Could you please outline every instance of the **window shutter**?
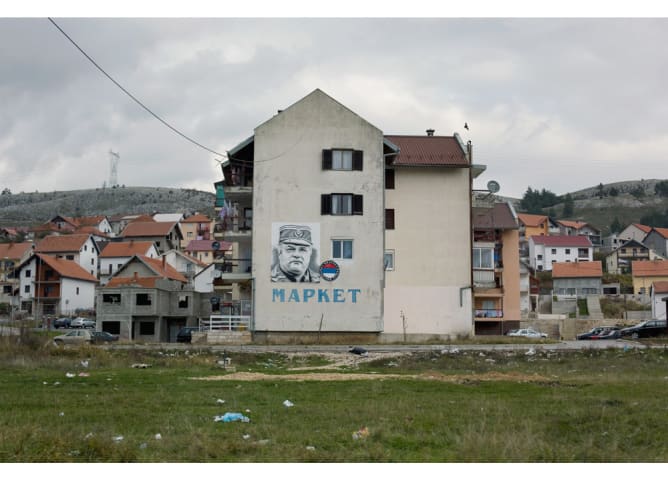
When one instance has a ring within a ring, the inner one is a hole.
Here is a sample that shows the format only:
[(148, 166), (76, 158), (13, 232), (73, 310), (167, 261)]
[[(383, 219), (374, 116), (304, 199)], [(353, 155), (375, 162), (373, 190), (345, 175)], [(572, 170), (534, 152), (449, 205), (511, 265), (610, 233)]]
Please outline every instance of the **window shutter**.
[(331, 194), (321, 194), (321, 215), (330, 215), (332, 209)]
[(394, 209), (386, 209), (385, 212), (385, 229), (391, 230), (395, 228)]
[(352, 204), (353, 215), (363, 215), (363, 195), (353, 195)]
[(385, 169), (385, 189), (394, 189), (395, 187), (395, 171), (392, 169)]
[(323, 149), (322, 154), (322, 169), (325, 170), (331, 170), (332, 168), (332, 150), (327, 149)]
[(354, 150), (353, 155), (352, 170), (356, 170), (361, 171), (363, 170), (363, 151)]

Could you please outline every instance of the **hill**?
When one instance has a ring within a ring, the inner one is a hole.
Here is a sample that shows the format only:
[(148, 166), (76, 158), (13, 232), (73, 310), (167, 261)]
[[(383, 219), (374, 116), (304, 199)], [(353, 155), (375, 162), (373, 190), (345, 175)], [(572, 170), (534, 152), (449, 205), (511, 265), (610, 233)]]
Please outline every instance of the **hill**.
[[(558, 203), (544, 209), (544, 213), (549, 215), (553, 214), (558, 219), (581, 220), (587, 222), (601, 230), (604, 235), (608, 235), (613, 222), (617, 219), (623, 227), (634, 222), (640, 222), (643, 217), (654, 215), (658, 220), (649, 223), (654, 227), (668, 227), (668, 197), (656, 194), (656, 185), (666, 181), (658, 179), (642, 180), (619, 182), (599, 185), (560, 195)], [(563, 201), (568, 193), (573, 198), (573, 216), (563, 217), (564, 205)], [(524, 212), (520, 206), (521, 199), (505, 199), (512, 202), (518, 212)]]
[(169, 213), (198, 211), (212, 217), (214, 213), (215, 194), (191, 189), (160, 187), (117, 187), (115, 188), (101, 188), (67, 191), (40, 192), (12, 194), (4, 192), (0, 197), (0, 226), (28, 226), (42, 223), (57, 215), (76, 217), (95, 215), (104, 215), (111, 216), (120, 214)]

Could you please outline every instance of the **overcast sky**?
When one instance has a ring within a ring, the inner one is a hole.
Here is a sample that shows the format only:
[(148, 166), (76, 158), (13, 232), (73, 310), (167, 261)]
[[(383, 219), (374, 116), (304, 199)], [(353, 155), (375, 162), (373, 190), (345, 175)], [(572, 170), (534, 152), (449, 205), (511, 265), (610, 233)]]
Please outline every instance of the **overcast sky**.
[[(53, 19), (107, 73), (167, 123), (209, 149), (223, 153), (252, 135), (255, 127), (318, 87), (387, 134), (423, 134), (432, 127), (438, 136), (458, 133), (473, 144), (474, 162), (488, 166), (475, 185), (482, 189), (491, 178), (501, 184), (500, 196), (521, 197), (529, 186), (563, 194), (595, 185), (626, 180), (668, 178), (668, 20), (664, 19), (313, 18), (185, 19), (84, 18), (60, 17)], [(210, 191), (221, 176), (215, 155), (180, 137), (139, 106), (87, 60), (47, 18), (4, 18), (0, 18), (0, 186), (15, 193), (100, 187), (110, 179), (110, 149), (120, 154), (117, 170), (118, 182), (125, 185), (193, 188)]]

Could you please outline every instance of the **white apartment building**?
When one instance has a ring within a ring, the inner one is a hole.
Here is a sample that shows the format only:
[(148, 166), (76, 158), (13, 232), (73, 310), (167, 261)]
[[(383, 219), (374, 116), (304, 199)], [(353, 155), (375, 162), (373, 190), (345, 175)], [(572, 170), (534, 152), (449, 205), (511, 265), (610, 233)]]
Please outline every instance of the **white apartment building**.
[(590, 240), (587, 236), (549, 235), (551, 236), (532, 236), (529, 240), (529, 258), (530, 266), (537, 271), (551, 271), (553, 262), (574, 262), (593, 261), (593, 246)]

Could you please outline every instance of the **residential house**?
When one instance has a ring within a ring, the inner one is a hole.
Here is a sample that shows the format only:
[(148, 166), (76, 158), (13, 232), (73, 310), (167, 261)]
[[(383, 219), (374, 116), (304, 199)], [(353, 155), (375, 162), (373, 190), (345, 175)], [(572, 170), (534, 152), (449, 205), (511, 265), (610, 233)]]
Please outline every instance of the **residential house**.
[(208, 265), (200, 270), (193, 277), (192, 283), (195, 291), (205, 293), (214, 293), (214, 286), (217, 279), (220, 279), (221, 271), (217, 267), (221, 265), (213, 263)]
[(638, 242), (643, 242), (648, 233), (652, 230), (652, 227), (645, 225), (637, 223), (632, 223), (619, 233), (617, 237), (623, 242), (625, 240), (634, 240)]
[(580, 235), (576, 236), (562, 235), (557, 236), (532, 236), (529, 240), (529, 260), (531, 268), (537, 271), (551, 271), (553, 262), (574, 262), (593, 261), (593, 246), (588, 236)]
[(85, 230), (105, 238), (114, 237), (114, 232), (107, 216), (103, 215), (98, 215), (96, 216), (91, 216), (77, 217), (73, 219), (76, 225), (75, 232)]
[(652, 228), (650, 232), (647, 234), (642, 242), (646, 246), (654, 251), (659, 256), (663, 258), (668, 258), (668, 228)]
[(668, 281), (657, 281), (652, 284), (651, 293), (651, 302), (652, 318), (665, 320), (666, 316), (668, 301)]
[(520, 260), (519, 267), (520, 297), (520, 310), (522, 318), (526, 318), (530, 312), (535, 312), (538, 304), (538, 298), (540, 294), (540, 284), (538, 278), (533, 273), (528, 263)]
[(658, 282), (668, 281), (668, 260), (653, 260), (651, 261), (632, 261), (632, 273), (633, 291), (635, 294), (642, 295), (649, 297), (652, 284)]
[(38, 253), (50, 255), (55, 257), (74, 261), (92, 275), (97, 278), (98, 272), (98, 262), (99, 250), (97, 245), (93, 238), (90, 234), (66, 234), (64, 235), (52, 235), (45, 237), (36, 244), (34, 251)]
[(605, 257), (606, 271), (611, 274), (631, 274), (632, 261), (642, 261), (653, 260), (657, 257), (654, 252), (640, 242), (633, 240), (627, 240)]
[(205, 215), (203, 214), (196, 214), (187, 216), (180, 221), (180, 225), (183, 237), (181, 244), (181, 249), (185, 250), (189, 242), (195, 240), (210, 240), (213, 238), (212, 233), (214, 222)]
[(582, 221), (559, 220), (555, 221), (558, 225), (560, 230), (560, 235), (571, 236), (587, 236), (590, 240), (594, 248), (598, 248), (601, 247), (601, 231), (597, 228), (590, 224)]
[(168, 264), (165, 259), (152, 259), (145, 256), (136, 255), (114, 274), (107, 284), (97, 289), (97, 321), (102, 330), (120, 335), (122, 339), (151, 342), (174, 342), (179, 329), (186, 325), (198, 325), (200, 318), (209, 318), (211, 311), (210, 294), (196, 293), (185, 277)]
[(131, 241), (114, 242), (110, 242), (105, 245), (100, 254), (99, 259), (100, 268), (99, 273), (100, 282), (103, 285), (124, 265), (135, 255), (145, 256), (151, 258), (161, 257), (152, 241), (141, 241), (129, 240)]
[(184, 250), (185, 253), (202, 263), (207, 265), (213, 263), (216, 258), (219, 258), (231, 250), (232, 246), (230, 242), (223, 242), (212, 240), (191, 240)]
[(32, 242), (15, 243), (11, 243), (0, 243), (0, 304), (8, 304), (12, 305), (17, 309), (18, 305), (19, 278), (15, 275), (15, 269), (32, 254)]
[(473, 247), (472, 266), (473, 270), (474, 322), (475, 335), (502, 335), (509, 329), (519, 328), (521, 318), (520, 305), (520, 275), (519, 244), (519, 228), (517, 218), (509, 203), (496, 203), (490, 207), (473, 207)]
[(98, 282), (96, 277), (79, 265), (76, 261), (41, 253), (35, 253), (22, 263), (18, 268), (20, 281), (19, 294), (20, 309), (31, 314), (37, 319), (47, 316), (75, 315), (78, 310), (93, 310), (95, 306), (95, 288)]
[(179, 223), (185, 218), (185, 214), (181, 213), (156, 213), (152, 215), (152, 219), (157, 222), (174, 222)]
[(178, 272), (182, 274), (188, 279), (192, 278), (207, 266), (206, 264), (183, 252), (176, 249), (172, 249), (161, 255), (166, 259), (166, 262), (175, 268)]
[(127, 225), (120, 235), (124, 240), (147, 241), (154, 243), (160, 254), (164, 253), (171, 249), (178, 249), (183, 238), (177, 222), (133, 221)]
[[(292, 340), (320, 336), (353, 336), (357, 339), (381, 340), (402, 338), (468, 335), (472, 334), (471, 257), (471, 236), (470, 221), (472, 169), (467, 146), (456, 137), (428, 136), (384, 136), (382, 131), (318, 89), (255, 128), (253, 135), (229, 151), (223, 167), (223, 188), (215, 233), (217, 239), (232, 242), (233, 272), (222, 271), (214, 286), (223, 304), (236, 301), (242, 314), (246, 316), (255, 338)], [(425, 213), (437, 213), (430, 223), (424, 221)], [(292, 266), (290, 252), (299, 256)]]
[(552, 265), (553, 295), (560, 297), (580, 298), (592, 295), (598, 295), (602, 294), (602, 264), (598, 261), (592, 261), (590, 262), (557, 262)]

